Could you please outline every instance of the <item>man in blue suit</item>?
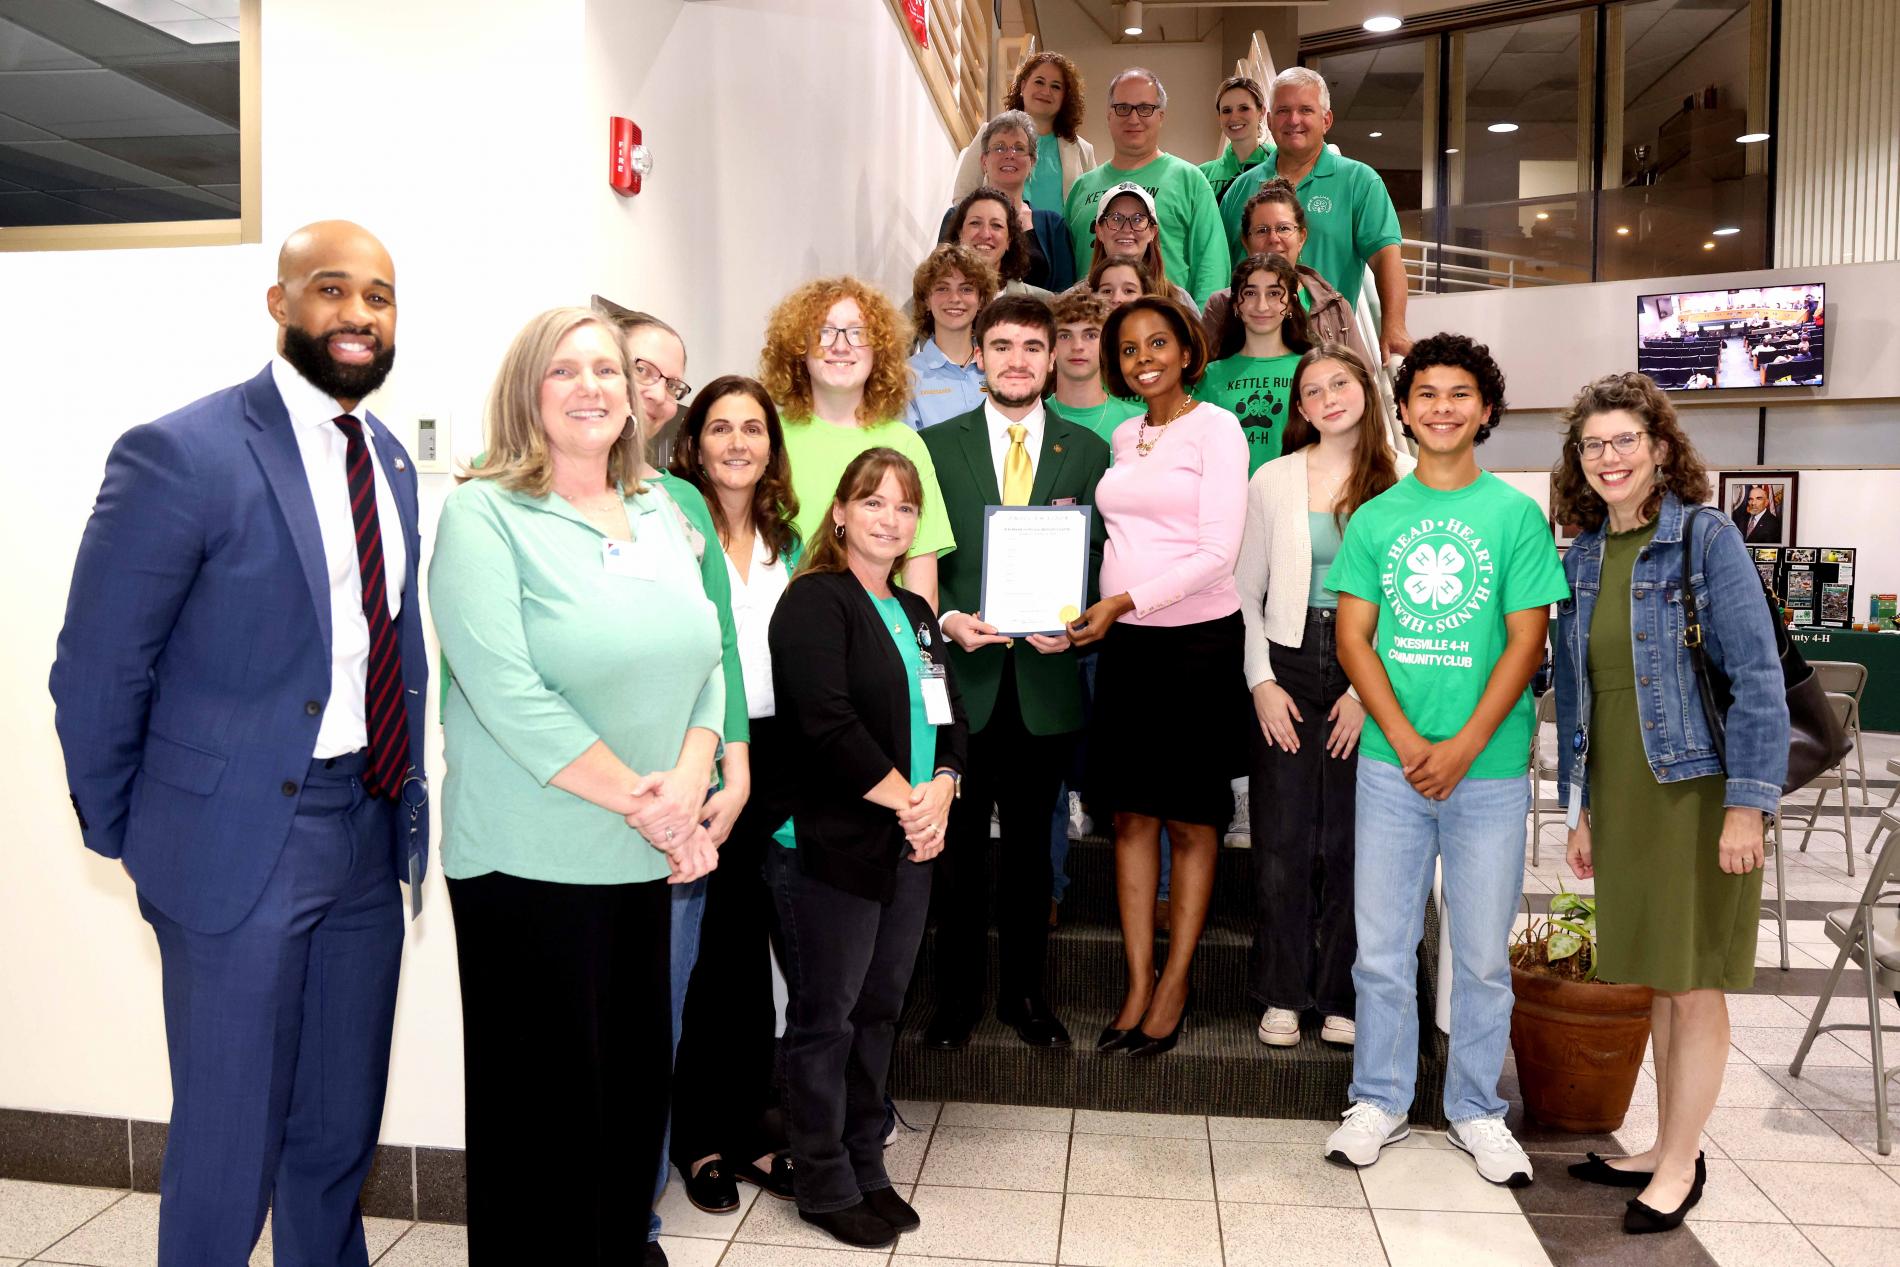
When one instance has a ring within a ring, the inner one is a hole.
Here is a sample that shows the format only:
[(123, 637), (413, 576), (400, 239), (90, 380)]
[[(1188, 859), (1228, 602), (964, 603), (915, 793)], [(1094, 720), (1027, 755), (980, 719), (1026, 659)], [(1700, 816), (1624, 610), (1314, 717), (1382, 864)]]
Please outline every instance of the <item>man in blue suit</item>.
[(382, 1113), (403, 935), (401, 879), (420, 885), (429, 837), (421, 766), (427, 668), (416, 577), (420, 567), (415, 470), (399, 441), (360, 406), (394, 363), (395, 271), (383, 246), (358, 225), (326, 221), (301, 229), (285, 242), (267, 305), (278, 326), (277, 355), (257, 376), (120, 436), (78, 554), (51, 682), (71, 793), (86, 847), (123, 863), (159, 944), (174, 1105), (161, 1182), (160, 1267), (241, 1267), (271, 1209), (279, 1264), (361, 1267), (368, 1262), (357, 1197), (371, 1163)]

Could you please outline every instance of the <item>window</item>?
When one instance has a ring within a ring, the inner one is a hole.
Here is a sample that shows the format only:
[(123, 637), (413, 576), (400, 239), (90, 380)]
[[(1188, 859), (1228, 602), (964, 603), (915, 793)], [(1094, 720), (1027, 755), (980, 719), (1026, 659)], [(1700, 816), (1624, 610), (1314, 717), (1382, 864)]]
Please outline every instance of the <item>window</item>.
[(1436, 38), (1397, 43), (1327, 55), (1311, 63), (1327, 81), (1336, 122), (1327, 137), (1344, 154), (1372, 166), (1381, 174), (1400, 217), (1402, 237), (1421, 240), (1429, 230), (1426, 217), (1437, 167), (1435, 118), (1437, 46)]
[(0, 0), (0, 249), (25, 250), (258, 241), (256, 59), (257, 0)]

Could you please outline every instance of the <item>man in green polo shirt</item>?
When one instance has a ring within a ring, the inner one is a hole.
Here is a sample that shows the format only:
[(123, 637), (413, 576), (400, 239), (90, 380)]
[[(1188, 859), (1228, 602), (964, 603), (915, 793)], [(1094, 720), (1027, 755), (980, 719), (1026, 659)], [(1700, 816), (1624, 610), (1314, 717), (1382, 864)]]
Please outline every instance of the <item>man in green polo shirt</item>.
[(1271, 86), (1269, 125), (1277, 148), (1274, 154), (1235, 177), (1220, 202), (1222, 221), (1234, 266), (1245, 255), (1240, 222), (1245, 204), (1264, 182), (1280, 175), (1292, 182), (1306, 212), (1308, 237), (1300, 262), (1318, 272), (1356, 310), (1365, 267), (1371, 266), (1381, 307), (1380, 358), (1408, 353), (1412, 342), (1405, 328), (1407, 284), (1400, 252), (1400, 230), (1396, 210), (1380, 176), (1370, 166), (1332, 152), (1324, 141), (1333, 121), (1329, 89), (1320, 74), (1301, 66), (1277, 74)]
[(1078, 177), (1069, 190), (1064, 212), (1071, 234), (1079, 277), (1087, 274), (1091, 261), (1097, 205), (1107, 192), (1126, 180), (1147, 189), (1156, 204), (1160, 252), (1170, 280), (1182, 285), (1200, 305), (1226, 284), (1231, 268), (1218, 205), (1206, 178), (1195, 164), (1160, 150), (1160, 136), (1166, 116), (1166, 92), (1153, 72), (1139, 67), (1121, 71), (1109, 84), (1108, 126), (1115, 150), (1109, 162)]

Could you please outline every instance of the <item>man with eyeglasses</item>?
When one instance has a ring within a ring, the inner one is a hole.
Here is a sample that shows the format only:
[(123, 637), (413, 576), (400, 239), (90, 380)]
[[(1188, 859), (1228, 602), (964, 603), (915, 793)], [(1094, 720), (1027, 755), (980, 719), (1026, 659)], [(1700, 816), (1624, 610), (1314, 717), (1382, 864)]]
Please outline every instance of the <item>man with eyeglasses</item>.
[(1357, 309), (1365, 268), (1372, 267), (1381, 308), (1380, 359), (1404, 355), (1412, 345), (1405, 323), (1407, 283), (1400, 254), (1400, 228), (1396, 210), (1380, 175), (1368, 165), (1338, 154), (1325, 144), (1333, 121), (1329, 89), (1323, 77), (1307, 67), (1293, 67), (1275, 76), (1269, 101), (1269, 124), (1277, 152), (1237, 176), (1221, 200), (1220, 210), (1234, 265), (1250, 250), (1241, 235), (1243, 210), (1262, 184), (1279, 176), (1292, 184), (1304, 209), (1308, 238), (1303, 259), (1342, 295), (1350, 308)]
[(1065, 208), (1078, 276), (1088, 271), (1099, 202), (1124, 181), (1140, 185), (1154, 199), (1160, 248), (1169, 278), (1187, 288), (1198, 306), (1223, 285), (1231, 266), (1218, 205), (1199, 167), (1160, 149), (1161, 131), (1166, 118), (1166, 92), (1155, 73), (1142, 67), (1121, 71), (1109, 84), (1108, 125), (1115, 149), (1110, 162), (1080, 176), (1071, 187)]

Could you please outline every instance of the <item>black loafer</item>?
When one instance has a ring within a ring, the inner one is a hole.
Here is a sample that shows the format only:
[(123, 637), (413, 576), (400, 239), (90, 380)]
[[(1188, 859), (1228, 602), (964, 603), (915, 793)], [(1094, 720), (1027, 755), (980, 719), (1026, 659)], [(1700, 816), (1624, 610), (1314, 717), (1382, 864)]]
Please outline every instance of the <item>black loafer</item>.
[(922, 1040), (923, 1046), (930, 1050), (947, 1051), (961, 1049), (968, 1044), (981, 1013), (974, 1009), (940, 1007), (926, 1027)]
[(863, 1248), (880, 1248), (892, 1244), (898, 1236), (894, 1228), (875, 1213), (867, 1202), (862, 1199), (855, 1204), (836, 1211), (820, 1212), (799, 1211), (800, 1218), (824, 1231), (843, 1244)]
[(788, 1152), (775, 1153), (770, 1172), (762, 1170), (754, 1163), (743, 1163), (735, 1168), (736, 1178), (755, 1185), (776, 1198), (787, 1200), (794, 1198), (793, 1159)]
[(715, 1158), (702, 1165), (696, 1174), (689, 1173), (685, 1168), (681, 1168), (686, 1196), (694, 1207), (706, 1213), (719, 1214), (731, 1212), (738, 1208), (739, 1200), (736, 1182), (727, 1169), (723, 1159)]
[(917, 1230), (921, 1225), (921, 1220), (914, 1208), (892, 1188), (886, 1187), (863, 1192), (864, 1202), (875, 1214), (886, 1222), (895, 1232), (904, 1233)]
[(997, 1014), (999, 1020), (1013, 1028), (1024, 1043), (1032, 1047), (1043, 1048), (1069, 1047), (1072, 1043), (1071, 1036), (1058, 1018), (1043, 1000), (1032, 998), (1024, 998), (1008, 1006), (999, 1006)]

